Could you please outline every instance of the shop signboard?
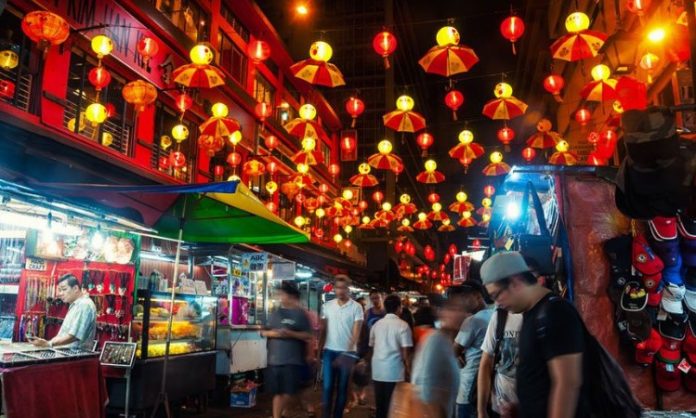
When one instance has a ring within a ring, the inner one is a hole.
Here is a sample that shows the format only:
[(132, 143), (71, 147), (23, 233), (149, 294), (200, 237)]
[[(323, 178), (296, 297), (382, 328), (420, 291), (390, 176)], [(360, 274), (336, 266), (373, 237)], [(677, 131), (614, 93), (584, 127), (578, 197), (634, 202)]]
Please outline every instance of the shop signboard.
[(453, 285), (458, 285), (464, 283), (468, 278), (469, 273), (469, 269), (471, 262), (471, 256), (467, 254), (462, 255), (455, 255), (453, 259), (453, 270), (452, 281)]

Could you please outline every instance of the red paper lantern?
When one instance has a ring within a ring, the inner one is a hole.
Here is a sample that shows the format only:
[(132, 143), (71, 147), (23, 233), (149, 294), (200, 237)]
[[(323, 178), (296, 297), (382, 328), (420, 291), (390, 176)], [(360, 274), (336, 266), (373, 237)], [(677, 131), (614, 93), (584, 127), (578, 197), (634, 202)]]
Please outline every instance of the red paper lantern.
[(264, 138), (264, 144), (269, 151), (272, 151), (278, 146), (279, 142), (278, 138), (274, 135), (269, 135)]
[(214, 176), (217, 178), (219, 178), (223, 176), (224, 172), (224, 167), (221, 165), (215, 165), (214, 168)]
[[(324, 194), (328, 193), (329, 189), (329, 187), (327, 184), (323, 183), (319, 185), (319, 191)], [(319, 196), (322, 197), (323, 199), (323, 196)]]
[(445, 98), (445, 102), (446, 106), (452, 110), (452, 114), (453, 120), (457, 120), (457, 110), (463, 105), (464, 101), (464, 97), (462, 93), (456, 89), (452, 89), (446, 94)]
[(525, 30), (525, 25), (522, 19), (516, 16), (509, 16), (501, 23), (500, 27), (500, 31), (503, 37), (512, 43), (513, 54), (516, 54), (515, 42), (524, 34)]
[(340, 165), (337, 163), (333, 163), (329, 165), (329, 172), (333, 177), (337, 177), (340, 173), (341, 169)]
[(383, 192), (379, 191), (375, 191), (374, 193), (373, 191), (372, 197), (373, 201), (374, 201), (379, 204), (383, 201), (384, 197), (384, 196)]
[(500, 141), (505, 145), (509, 145), (511, 141), (515, 138), (515, 133), (513, 129), (508, 127), (504, 127), (500, 129), (499, 129), (497, 133), (497, 136), (499, 140)]
[(175, 151), (170, 154), (170, 162), (171, 166), (178, 169), (184, 167), (186, 164), (186, 158), (184, 154), (179, 151)]
[(490, 198), (490, 197), (494, 195), (496, 191), (493, 185), (488, 185), (484, 187), (483, 191), (485, 196)]
[(266, 170), (267, 170), (269, 174), (273, 175), (278, 169), (278, 164), (274, 161), (268, 161), (266, 165)]
[(595, 145), (599, 142), (600, 138), (600, 134), (595, 131), (590, 131), (587, 136), (587, 140), (591, 145)]
[(451, 257), (453, 257), (448, 253), (446, 254), (445, 254), (443, 258), (443, 262), (445, 265), (449, 263), (451, 261)]
[(394, 243), (394, 249), (397, 254), (401, 253), (404, 249), (404, 245), (403, 241), (399, 240), (396, 240)]
[(424, 154), (430, 146), (432, 146), (434, 142), (434, 137), (430, 134), (426, 132), (423, 132), (416, 137), (416, 141), (418, 145), (423, 151)]
[(529, 162), (533, 160), (536, 156), (536, 152), (534, 148), (528, 147), (527, 147), (522, 150), (522, 156), (525, 161)]
[(438, 202), (439, 202), (440, 198), (439, 194), (438, 194), (434, 192), (432, 193), (431, 193), (427, 196), (427, 200), (432, 204)]
[(458, 253), (458, 249), (456, 245), (454, 244), (450, 244), (448, 248), (448, 254), (453, 257), (455, 255)]
[(229, 153), (226, 159), (227, 164), (234, 168), (238, 166), (241, 163), (242, 157), (238, 152), (232, 152), (230, 153)]
[(93, 67), (88, 74), (88, 78), (89, 82), (93, 85), (96, 91), (100, 91), (107, 86), (110, 82), (112, 77), (108, 70), (104, 67)]
[(592, 116), (590, 111), (586, 108), (580, 108), (575, 114), (574, 119), (580, 124), (584, 126), (585, 125), (590, 121)]
[(70, 34), (70, 27), (66, 20), (57, 14), (45, 11), (34, 11), (26, 14), (22, 20), (21, 28), (26, 35), (33, 41), (37, 43), (39, 48), (46, 50), (49, 46), (61, 44), (67, 40)]
[(360, 99), (356, 97), (352, 96), (345, 102), (345, 108), (347, 112), (352, 118), (351, 127), (355, 127), (356, 119), (364, 112), (365, 108), (364, 102)]
[(258, 64), (263, 61), (270, 57), (271, 51), (270, 47), (268, 43), (262, 40), (254, 39), (247, 46), (247, 51), (248, 55), (251, 59), (254, 64)]
[(627, 9), (632, 13), (636, 14), (638, 16), (643, 16), (647, 10), (650, 6), (651, 0), (628, 0), (626, 4)]
[(258, 119), (262, 122), (266, 119), (272, 116), (273, 112), (273, 109), (270, 104), (269, 104), (265, 102), (260, 102), (256, 104), (255, 109), (255, 114)]
[(385, 67), (386, 69), (390, 68), (388, 57), (395, 51), (398, 43), (396, 37), (391, 33), (387, 31), (382, 31), (376, 35), (373, 39), (373, 48), (377, 54), (378, 54), (383, 58)]
[(137, 49), (138, 53), (142, 56), (144, 62), (146, 63), (152, 58), (156, 55), (159, 50), (159, 46), (156, 40), (150, 37), (144, 37), (139, 41), (137, 45)]
[(180, 113), (184, 113), (191, 108), (193, 104), (193, 100), (191, 96), (184, 92), (183, 92), (175, 96), (175, 104)]
[(116, 115), (116, 111), (115, 106), (111, 103), (106, 103), (105, 106), (107, 114), (107, 118), (111, 118), (115, 116)]
[(431, 274), (431, 278), (433, 279), (437, 279), (438, 277), (438, 272), (436, 271), (432, 271)]
[(349, 135), (344, 135), (341, 140), (341, 147), (344, 152), (348, 153), (352, 153), (356, 146), (356, 140), (353, 136)]
[(648, 102), (647, 97), (647, 88), (646, 84), (632, 77), (626, 76), (622, 76), (618, 81), (616, 85), (616, 90), (617, 98), (625, 111), (632, 110), (644, 110), (647, 106)]
[(6, 80), (0, 80), (0, 97), (8, 99), (12, 99), (14, 97), (15, 91), (15, 85), (12, 81)]
[(560, 100), (560, 91), (564, 88), (565, 82), (562, 76), (553, 74), (546, 77), (543, 82), (543, 85), (546, 91), (552, 94), (558, 100)]
[(432, 247), (429, 244), (424, 247), (424, 257), (429, 261), (433, 261), (435, 258), (435, 253)]

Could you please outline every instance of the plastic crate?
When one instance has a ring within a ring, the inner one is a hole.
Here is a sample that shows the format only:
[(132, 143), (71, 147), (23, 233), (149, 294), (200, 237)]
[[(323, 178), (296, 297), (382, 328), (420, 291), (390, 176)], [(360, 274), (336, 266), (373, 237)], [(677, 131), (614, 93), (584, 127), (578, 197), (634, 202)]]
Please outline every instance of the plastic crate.
[(243, 392), (238, 391), (234, 391), (230, 393), (230, 406), (240, 408), (253, 408), (256, 404), (256, 398), (257, 390), (258, 389), (254, 388), (250, 390)]

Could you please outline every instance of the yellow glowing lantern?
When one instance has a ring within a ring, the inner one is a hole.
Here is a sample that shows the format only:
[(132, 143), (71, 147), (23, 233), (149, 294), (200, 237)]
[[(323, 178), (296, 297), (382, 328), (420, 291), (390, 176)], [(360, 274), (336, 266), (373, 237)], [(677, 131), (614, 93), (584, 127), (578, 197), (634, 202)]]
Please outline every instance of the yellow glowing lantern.
[(87, 119), (94, 124), (100, 124), (104, 122), (107, 118), (107, 110), (105, 106), (99, 103), (91, 103), (85, 110), (85, 114)]
[(458, 138), (459, 142), (465, 145), (467, 145), (471, 144), (474, 140), (474, 134), (469, 130), (465, 130), (460, 131)]
[(299, 228), (300, 228), (305, 225), (306, 220), (305, 219), (303, 216), (296, 216), (294, 220), (294, 224)]
[(236, 146), (242, 141), (243, 137), (241, 131), (238, 130), (234, 132), (229, 136), (229, 142), (234, 146)]
[(602, 64), (601, 64), (594, 66), (591, 71), (591, 75), (592, 77), (595, 81), (606, 80), (611, 76), (611, 72), (610, 68), (606, 65)]
[(378, 143), (378, 150), (380, 153), (385, 155), (391, 153), (393, 147), (392, 143), (388, 140), (384, 139)]
[(220, 102), (214, 103), (211, 108), (211, 112), (213, 117), (222, 118), (227, 117), (229, 113), (229, 109), (228, 106), (223, 103)]
[(316, 113), (317, 113), (316, 109), (313, 105), (309, 104), (305, 104), (300, 107), (299, 112), (299, 116), (303, 119), (308, 120), (312, 120), (316, 117)]
[(556, 150), (559, 152), (567, 152), (569, 149), (569, 145), (567, 141), (563, 140), (561, 140), (556, 146)]
[(189, 135), (189, 129), (183, 124), (176, 124), (172, 129), (172, 137), (179, 143), (187, 139)]
[(430, 159), (431, 160), (427, 160), (424, 165), (426, 171), (430, 173), (434, 173), (437, 168), (437, 164), (434, 160)]
[(101, 144), (106, 147), (107, 147), (113, 144), (113, 136), (111, 133), (107, 132), (103, 132), (102, 135)]
[(343, 226), (345, 227), (343, 228), (346, 234), (350, 234), (352, 232), (353, 228), (351, 225), (345, 225), (347, 226)]
[(408, 218), (404, 218), (401, 223), (402, 223), (402, 225), (406, 227), (410, 226), (410, 220)]
[(352, 190), (350, 189), (344, 189), (342, 192), (342, 197), (347, 200), (349, 200), (353, 199), (354, 195)]
[(208, 46), (204, 44), (196, 44), (190, 51), (189, 55), (192, 63), (198, 65), (206, 65), (210, 64), (213, 60), (213, 53), (212, 49)]
[(168, 149), (172, 144), (173, 142), (171, 137), (167, 135), (162, 135), (160, 138), (160, 147), (164, 150)]
[(320, 219), (323, 218), (326, 214), (326, 213), (325, 209), (321, 208), (317, 208), (315, 212), (316, 217)]
[[(86, 117), (85, 112), (81, 112), (80, 115), (79, 132), (83, 131), (86, 127)], [(68, 121), (67, 126), (70, 131), (75, 132), (76, 123), (76, 118), (72, 118)]]
[(0, 68), (7, 70), (10, 70), (15, 68), (18, 66), (19, 60), (18, 54), (11, 50), (4, 50), (0, 52)]
[(362, 221), (363, 224), (369, 224), (371, 222), (371, 218), (368, 216), (363, 216)]
[(301, 163), (299, 164), (298, 164), (296, 168), (298, 173), (303, 174), (307, 174), (309, 171), (309, 167), (307, 164)]
[(487, 198), (482, 199), (482, 206), (486, 208), (488, 208), (492, 206), (492, 201), (490, 198), (486, 197)]
[(574, 12), (567, 17), (565, 22), (565, 26), (568, 32), (573, 33), (577, 33), (588, 29), (590, 24), (590, 20), (588, 16), (584, 13), (580, 12)]
[(622, 114), (624, 111), (622, 103), (618, 100), (617, 100), (613, 102), (612, 106), (614, 111), (619, 114)]
[(490, 159), (491, 163), (497, 164), (503, 161), (503, 156), (501, 152), (497, 151), (496, 151), (492, 153), (491, 152)]
[(660, 43), (664, 40), (666, 36), (666, 32), (664, 28), (660, 27), (656, 28), (655, 28), (648, 32), (647, 39), (653, 43)]
[(278, 184), (274, 181), (270, 180), (272, 181), (267, 182), (265, 186), (267, 192), (272, 195), (278, 190)]
[(451, 219), (447, 218), (443, 220), (442, 221), (442, 225), (445, 225), (446, 226), (451, 224)]
[(309, 152), (313, 151), (316, 147), (316, 141), (314, 138), (310, 137), (305, 137), (301, 142), (302, 148), (304, 151)]
[(419, 222), (420, 221), (425, 221), (427, 217), (426, 213), (422, 212), (421, 211), (418, 215)]
[(400, 202), (405, 205), (410, 203), (411, 202), (411, 198), (409, 194), (408, 194), (405, 193), (400, 196)]
[(488, 213), (484, 213), (482, 216), (482, 220), (484, 223), (490, 221), (491, 217), (492, 216)]
[(333, 54), (333, 50), (331, 46), (327, 43), (323, 41), (318, 41), (313, 43), (310, 47), (309, 54), (312, 59), (325, 62), (330, 60)]
[(439, 46), (458, 45), (460, 41), (460, 35), (457, 29), (451, 26), (446, 26), (439, 29), (436, 35), (436, 41)]
[(343, 240), (343, 236), (342, 235), (337, 233), (333, 237), (334, 242), (338, 244), (339, 243)]
[(468, 196), (465, 192), (461, 191), (456, 194), (456, 200), (461, 203), (467, 201), (468, 197)]
[(92, 50), (96, 53), (99, 59), (103, 58), (111, 53), (114, 47), (113, 42), (108, 36), (104, 35), (98, 35), (91, 39), (91, 46)]
[(510, 84), (503, 82), (496, 84), (494, 91), (494, 94), (496, 98), (509, 98), (513, 95), (513, 90)]
[(404, 111), (408, 111), (412, 110), (415, 104), (414, 99), (407, 95), (403, 95), (396, 99), (396, 106), (398, 110)]
[(382, 209), (387, 212), (392, 210), (392, 204), (388, 202), (384, 202), (382, 205)]
[(369, 174), (371, 172), (371, 168), (369, 164), (365, 163), (361, 163), (358, 168), (359, 173), (365, 175)]
[(472, 217), (472, 213), (469, 211), (464, 211), (463, 213), (462, 211), (461, 217), (464, 219), (470, 219)]
[(432, 210), (435, 212), (440, 212), (442, 209), (442, 205), (440, 202), (436, 202), (432, 204)]

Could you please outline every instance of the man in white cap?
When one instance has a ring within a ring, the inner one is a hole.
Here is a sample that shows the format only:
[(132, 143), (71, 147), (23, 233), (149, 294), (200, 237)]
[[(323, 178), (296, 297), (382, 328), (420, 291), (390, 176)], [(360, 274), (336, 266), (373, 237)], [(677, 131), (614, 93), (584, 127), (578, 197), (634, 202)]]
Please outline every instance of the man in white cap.
[(537, 278), (531, 272), (520, 252), (500, 252), (487, 259), (481, 267), (481, 278), (489, 294), (499, 307), (514, 313), (523, 313), (524, 318), (519, 340), (519, 365), (517, 371), (517, 393), (519, 400), (519, 418), (584, 418), (589, 415), (583, 388), (583, 354), (586, 344), (581, 320), (575, 308), (569, 303), (553, 295), (550, 290), (539, 284)]

